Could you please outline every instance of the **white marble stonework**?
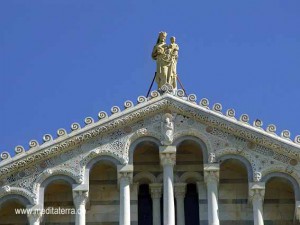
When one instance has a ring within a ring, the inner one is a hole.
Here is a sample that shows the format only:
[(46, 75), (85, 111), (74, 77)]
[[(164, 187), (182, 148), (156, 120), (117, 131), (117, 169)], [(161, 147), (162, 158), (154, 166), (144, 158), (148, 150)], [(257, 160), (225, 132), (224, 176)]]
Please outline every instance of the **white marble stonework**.
[[(197, 191), (199, 207), (199, 224), (229, 224), (233, 221), (243, 221), (247, 224), (263, 225), (266, 221), (298, 224), (299, 217), (300, 147), (300, 135), (291, 140), (290, 132), (286, 130), (277, 136), (275, 125), (269, 125), (264, 129), (260, 120), (255, 120), (252, 126), (248, 115), (244, 114), (239, 118), (235, 118), (235, 112), (232, 108), (223, 113), (221, 104), (209, 105), (209, 101), (203, 97), (199, 102), (193, 93), (186, 97), (183, 91), (162, 86), (160, 90), (151, 92), (150, 97), (139, 96), (136, 105), (131, 101), (125, 101), (123, 110), (116, 106), (112, 107), (111, 113), (99, 112), (97, 120), (89, 117), (84, 120), (84, 126), (73, 122), (70, 133), (63, 129), (58, 129), (56, 138), (49, 134), (44, 135), (42, 144), (35, 140), (30, 141), (28, 150), (21, 146), (16, 147), (14, 157), (6, 152), (1, 152), (0, 173), (0, 225), (15, 221), (15, 225), (26, 218), (29, 224), (107, 224), (134, 225), (138, 224), (138, 201), (139, 185), (148, 184), (151, 197), (153, 211), (152, 220), (155, 225), (160, 225), (162, 207), (164, 225), (185, 224), (185, 212), (184, 208), (187, 183), (197, 185)], [(80, 209), (80, 213), (76, 215), (45, 216), (39, 215), (13, 216), (13, 209), (18, 206), (44, 208), (52, 205)], [(229, 160), (236, 160), (244, 166), (246, 172), (235, 170), (235, 164), (225, 164)], [(279, 211), (286, 212), (286, 218), (278, 213), (272, 213), (274, 207), (279, 207)], [(281, 194), (276, 195), (267, 190), (279, 191)], [(174, 198), (177, 202), (177, 215), (175, 211)], [(135, 149), (141, 153), (138, 158)], [(163, 196), (163, 205), (159, 204)]]

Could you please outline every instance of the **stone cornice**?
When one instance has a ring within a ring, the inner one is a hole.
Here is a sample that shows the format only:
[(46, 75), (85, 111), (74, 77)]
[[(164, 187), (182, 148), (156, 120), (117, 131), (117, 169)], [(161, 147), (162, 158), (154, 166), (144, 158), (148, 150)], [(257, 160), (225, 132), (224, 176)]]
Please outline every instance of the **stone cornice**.
[(135, 107), (131, 109), (128, 108), (121, 113), (121, 112), (113, 114), (110, 118), (101, 118), (98, 122), (94, 124), (90, 124), (83, 128), (77, 131), (74, 131), (67, 135), (60, 137), (55, 140), (49, 139), (49, 141), (40, 146), (35, 146), (34, 149), (30, 149), (29, 151), (20, 153), (13, 158), (8, 158), (0, 162), (0, 177), (6, 174), (10, 174), (15, 170), (29, 165), (33, 163), (50, 157), (68, 150), (73, 147), (73, 148), (95, 137), (107, 134), (121, 127), (135, 122), (142, 119), (147, 116), (150, 116), (166, 108), (168, 104), (168, 100), (160, 97), (161, 98), (155, 99), (146, 103), (141, 102)]
[(270, 148), (278, 152), (299, 158), (300, 142), (300, 136), (295, 137), (295, 142), (290, 141), (290, 135), (288, 131), (283, 131), (281, 137), (275, 135), (275, 126), (268, 126), (265, 132), (261, 127), (261, 121), (254, 121), (253, 127), (249, 123), (249, 117), (246, 115), (242, 115), (239, 121), (234, 117), (234, 110), (231, 109), (227, 110), (226, 115), (221, 114), (222, 106), (217, 103), (210, 110), (208, 107), (208, 100), (203, 98), (197, 106), (195, 95), (184, 96), (180, 89), (174, 94), (165, 93), (162, 97), (157, 91), (152, 92), (150, 98), (146, 98), (141, 95), (138, 99), (138, 105), (134, 106), (130, 100), (124, 103), (125, 110), (121, 112), (120, 108), (116, 106), (112, 107), (112, 114), (109, 118), (106, 112), (99, 112), (99, 121), (95, 122), (92, 118), (88, 117), (85, 120), (86, 127), (80, 128), (79, 123), (73, 123), (71, 127), (72, 132), (68, 134), (64, 129), (59, 129), (57, 133), (59, 138), (53, 140), (50, 134), (43, 137), (44, 143), (39, 146), (38, 142), (34, 140), (30, 141), (30, 150), (25, 152), (22, 146), (16, 146), (16, 155), (11, 159), (9, 154), (5, 152), (1, 153), (0, 172), (0, 177), (11, 173), (18, 169), (25, 167), (31, 164), (45, 159), (69, 150), (77, 146), (82, 144), (95, 137), (104, 136), (123, 126), (131, 124), (142, 119), (167, 110), (187, 116), (209, 126), (214, 127), (223, 131), (242, 138), (250, 142)]
[[(278, 152), (285, 154), (291, 155), (294, 157), (300, 158), (300, 135), (296, 136), (295, 141), (297, 142), (292, 142), (289, 138), (279, 137), (275, 133), (268, 131), (264, 131), (261, 127), (252, 126), (247, 122), (239, 121), (233, 117), (223, 115), (220, 111), (218, 112), (214, 111), (202, 106), (198, 106), (195, 102), (188, 102), (182, 99), (177, 99), (173, 96), (168, 96), (176, 101), (169, 101), (170, 105), (168, 109), (178, 113), (178, 112), (190, 117), (200, 122), (209, 126), (214, 127), (218, 129), (244, 139), (250, 142), (266, 147), (270, 148)], [(190, 108), (185, 108), (188, 106)]]

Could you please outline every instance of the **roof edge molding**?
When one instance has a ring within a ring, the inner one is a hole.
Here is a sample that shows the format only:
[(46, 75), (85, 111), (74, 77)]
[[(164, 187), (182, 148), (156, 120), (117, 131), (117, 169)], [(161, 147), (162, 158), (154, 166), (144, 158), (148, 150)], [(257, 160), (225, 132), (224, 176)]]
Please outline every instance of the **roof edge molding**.
[[(11, 157), (7, 151), (0, 154), (0, 176), (11, 173), (13, 170), (22, 168), (29, 164), (62, 153), (82, 144), (90, 139), (100, 135), (104, 135), (126, 125), (131, 124), (145, 117), (150, 116), (165, 111), (171, 111), (175, 113), (180, 113), (196, 120), (210, 127), (213, 127), (237, 136), (255, 144), (261, 145), (294, 157), (299, 158), (300, 142), (300, 135), (296, 136), (293, 142), (289, 130), (282, 131), (280, 137), (276, 133), (276, 125), (268, 125), (264, 131), (263, 127), (263, 121), (256, 119), (251, 126), (248, 114), (242, 114), (240, 118), (236, 118), (234, 109), (228, 109), (224, 115), (221, 104), (217, 103), (210, 108), (208, 99), (204, 98), (200, 100), (199, 104), (196, 103), (197, 99), (196, 95), (192, 94), (185, 96), (185, 92), (182, 90), (165, 89), (164, 92), (152, 91), (149, 98), (140, 95), (137, 99), (137, 104), (135, 107), (133, 102), (128, 100), (124, 102), (124, 108), (123, 112), (118, 106), (111, 107), (111, 115), (103, 111), (99, 111), (98, 118), (99, 120), (95, 122), (92, 117), (85, 118), (84, 122), (85, 126), (81, 128), (80, 123), (73, 123), (71, 126), (71, 132), (69, 133), (63, 128), (57, 130), (57, 138), (53, 138), (50, 134), (43, 135), (43, 143), (39, 144), (36, 140), (29, 141), (29, 150), (26, 151), (24, 147), (19, 145), (15, 149), (15, 156)], [(123, 159), (116, 156), (113, 156), (122, 163), (127, 163)], [(139, 136), (137, 133), (137, 137), (132, 137), (130, 143)]]

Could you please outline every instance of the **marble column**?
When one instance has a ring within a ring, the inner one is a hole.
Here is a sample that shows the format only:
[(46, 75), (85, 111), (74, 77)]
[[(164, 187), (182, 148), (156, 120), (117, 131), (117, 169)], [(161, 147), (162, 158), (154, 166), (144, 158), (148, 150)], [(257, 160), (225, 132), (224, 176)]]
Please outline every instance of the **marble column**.
[(175, 186), (175, 194), (177, 210), (177, 215), (176, 217), (177, 221), (177, 225), (185, 225), (185, 217), (184, 204), (184, 200), (186, 192), (186, 183), (176, 183)]
[(295, 208), (295, 215), (296, 219), (300, 222), (300, 201), (296, 201)]
[(75, 207), (76, 210), (75, 225), (85, 225), (86, 223), (86, 203), (88, 199), (88, 191), (74, 191), (73, 189), (73, 200)]
[(132, 182), (133, 172), (133, 166), (131, 165), (125, 165), (123, 166), (118, 166), (118, 180), (120, 188), (120, 207), (119, 224), (122, 225), (130, 225), (131, 221), (130, 216), (131, 216), (130, 205), (130, 183)]
[[(201, 181), (197, 182), (196, 181), (197, 189), (198, 196), (199, 212), (199, 224), (201, 224), (201, 210), (203, 207), (204, 206), (200, 204), (201, 198), (201, 196), (203, 200), (203, 196), (207, 196), (205, 185), (204, 181), (199, 182)], [(205, 198), (206, 200), (206, 197)]]
[(163, 167), (163, 188), (164, 216), (164, 225), (175, 225), (175, 213), (174, 200), (173, 179), (173, 168), (175, 164), (176, 160), (176, 146), (160, 146), (159, 150), (160, 152), (160, 160), (161, 164)]
[(219, 164), (213, 163), (209, 164), (205, 164), (204, 167), (204, 179), (207, 186), (207, 190), (208, 210), (208, 224), (211, 225), (219, 225), (218, 206), (218, 193), (219, 173)]
[(162, 184), (160, 183), (153, 183), (149, 185), (152, 199), (153, 217), (153, 225), (161, 225), (160, 205), (160, 201), (162, 194)]
[(34, 206), (30, 206), (26, 208), (29, 210), (31, 210), (31, 213), (26, 215), (28, 216), (27, 217), (30, 225), (40, 225), (40, 224), (42, 221), (42, 217), (43, 217), (42, 213), (42, 209), (37, 208)]
[(253, 183), (250, 183), (249, 186), (249, 197), (252, 203), (253, 207), (253, 213), (254, 221), (254, 225), (262, 225), (264, 224), (263, 215), (263, 205), (265, 190), (265, 183), (263, 182), (257, 182)]

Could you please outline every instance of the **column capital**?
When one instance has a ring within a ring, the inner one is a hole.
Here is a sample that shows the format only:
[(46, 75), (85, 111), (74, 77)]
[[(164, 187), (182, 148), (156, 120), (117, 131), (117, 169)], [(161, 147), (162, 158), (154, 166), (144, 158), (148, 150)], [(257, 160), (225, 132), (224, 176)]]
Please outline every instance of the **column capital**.
[(296, 219), (299, 221), (300, 221), (300, 201), (296, 201), (295, 208)]
[(184, 198), (186, 193), (186, 183), (175, 183), (174, 187), (175, 189), (175, 195), (176, 199), (179, 198)]
[(256, 199), (264, 201), (262, 200), (264, 200), (265, 188), (265, 183), (263, 182), (256, 182), (254, 183), (249, 183), (249, 199), (252, 201)]
[(153, 183), (149, 184), (152, 200), (153, 199), (160, 199), (162, 195), (162, 184), (160, 183)]
[(219, 164), (215, 163), (210, 163), (212, 164), (204, 164), (204, 180), (206, 183), (210, 181), (211, 181), (215, 180), (213, 181), (219, 182), (219, 174), (220, 168)]
[(89, 192), (87, 190), (75, 191), (73, 189), (73, 198), (74, 204), (76, 208), (79, 208), (80, 205), (85, 205), (88, 199)]
[(176, 163), (176, 146), (160, 146), (159, 148), (160, 162), (162, 166), (169, 165), (174, 166)]
[(30, 224), (39, 224), (42, 220), (43, 215), (42, 213), (42, 209), (37, 206), (33, 206), (31, 205), (26, 208), (32, 211), (30, 212), (32, 213), (27, 214), (27, 217)]
[(120, 165), (117, 167), (118, 171), (118, 182), (119, 184), (122, 179), (123, 179), (127, 180), (130, 184), (131, 183), (133, 179), (133, 165), (125, 164), (127, 165)]

